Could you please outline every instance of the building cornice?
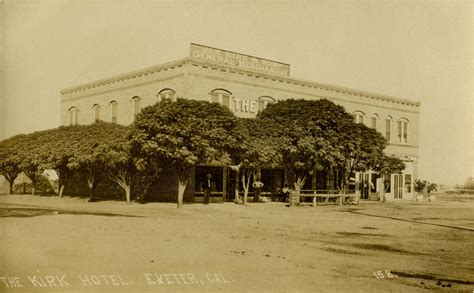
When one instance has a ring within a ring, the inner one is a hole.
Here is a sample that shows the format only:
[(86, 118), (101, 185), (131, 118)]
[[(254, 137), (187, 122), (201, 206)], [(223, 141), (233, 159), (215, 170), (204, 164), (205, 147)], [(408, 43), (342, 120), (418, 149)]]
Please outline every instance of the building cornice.
[(291, 84), (323, 90), (350, 95), (358, 96), (366, 98), (391, 102), (399, 104), (407, 105), (416, 107), (420, 107), (420, 102), (412, 100), (399, 98), (386, 95), (378, 94), (365, 91), (352, 89), (344, 87), (327, 84), (300, 79), (292, 77), (285, 77), (277, 75), (273, 75), (241, 69), (233, 67), (228, 67), (217, 63), (201, 61), (202, 60), (196, 60), (192, 58), (186, 58), (186, 63), (190, 62), (192, 64), (206, 68), (214, 68), (232, 73), (236, 73), (243, 75), (253, 76), (257, 78), (261, 78)]
[(173, 69), (177, 67), (181, 67), (185, 64), (190, 64), (207, 68), (215, 68), (226, 72), (259, 78), (307, 87), (343, 94), (357, 96), (369, 99), (390, 102), (397, 104), (419, 107), (420, 102), (407, 99), (403, 99), (395, 97), (358, 90), (332, 85), (321, 83), (290, 77), (285, 77), (277, 75), (273, 75), (237, 68), (225, 66), (221, 64), (199, 60), (190, 57), (134, 71), (120, 75), (83, 84), (61, 90), (61, 95), (66, 95), (123, 81), (167, 70)]
[(64, 89), (60, 91), (61, 95), (65, 95), (74, 93), (111, 84), (124, 81), (143, 76), (159, 72), (161, 71), (173, 69), (177, 67), (182, 67), (187, 59), (181, 59), (179, 60), (170, 62), (163, 64), (150, 67), (134, 71), (116, 76), (95, 81), (94, 82), (86, 83)]

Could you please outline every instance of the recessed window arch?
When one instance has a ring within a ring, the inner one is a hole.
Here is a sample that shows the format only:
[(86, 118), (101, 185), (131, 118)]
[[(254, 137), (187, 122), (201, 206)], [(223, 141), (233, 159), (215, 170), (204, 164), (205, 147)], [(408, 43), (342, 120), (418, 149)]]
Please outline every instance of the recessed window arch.
[(175, 101), (176, 99), (176, 91), (170, 88), (165, 88), (160, 91), (157, 96), (158, 97), (158, 101), (168, 100), (171, 101)]
[(391, 140), (391, 136), (392, 130), (393, 119), (390, 115), (386, 117), (385, 122), (385, 137), (388, 142), (392, 141)]
[(213, 103), (219, 103), (230, 108), (232, 93), (229, 91), (225, 89), (221, 88), (216, 88), (209, 92), (210, 98), (210, 102)]
[(355, 111), (353, 114), (355, 123), (360, 123), (364, 124), (365, 113), (361, 111)]
[(140, 104), (141, 98), (139, 96), (135, 96), (130, 100), (132, 101), (133, 113), (133, 117), (135, 118), (138, 114), (140, 111)]
[(397, 121), (397, 126), (398, 142), (401, 143), (408, 143), (408, 132), (409, 120), (405, 118), (402, 118)]
[(69, 117), (69, 125), (78, 125), (78, 123), (79, 109), (76, 107), (74, 106), (68, 109)]
[(271, 104), (276, 102), (276, 101), (273, 97), (267, 96), (262, 96), (258, 98), (257, 99), (257, 104), (258, 112), (259, 112), (265, 109), (268, 104)]
[(372, 129), (378, 130), (378, 122), (379, 118), (378, 114), (374, 113), (371, 117), (371, 125), (370, 125)]
[(118, 102), (114, 100), (113, 100), (109, 103), (111, 114), (111, 122), (113, 123), (117, 123), (117, 114)]
[(92, 107), (94, 110), (94, 121), (96, 122), (100, 120), (100, 105), (96, 103)]

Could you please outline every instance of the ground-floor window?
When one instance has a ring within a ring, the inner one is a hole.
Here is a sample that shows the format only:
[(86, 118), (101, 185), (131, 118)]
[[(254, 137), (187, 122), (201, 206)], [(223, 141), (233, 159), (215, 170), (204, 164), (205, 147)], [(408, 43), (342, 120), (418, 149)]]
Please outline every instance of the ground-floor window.
[(371, 174), (370, 191), (372, 193), (376, 193), (377, 191), (377, 174), (373, 173)]
[(391, 175), (385, 175), (383, 176), (384, 184), (384, 189), (385, 193), (391, 193)]
[(411, 187), (412, 175), (410, 174), (406, 174), (405, 177), (405, 191), (406, 193), (410, 193), (412, 192), (411, 189), (412, 189)]

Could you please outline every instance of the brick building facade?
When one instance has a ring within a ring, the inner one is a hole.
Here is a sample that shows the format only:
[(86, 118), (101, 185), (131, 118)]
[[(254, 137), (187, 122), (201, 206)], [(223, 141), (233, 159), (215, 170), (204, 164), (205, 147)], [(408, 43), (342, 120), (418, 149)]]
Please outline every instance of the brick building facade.
[[(222, 50), (195, 44), (191, 44), (190, 56), (183, 59), (68, 88), (61, 91), (61, 125), (89, 124), (99, 119), (127, 125), (133, 122), (135, 115), (144, 107), (163, 99), (182, 98), (217, 102), (225, 105), (239, 117), (253, 117), (269, 103), (286, 99), (316, 99), (325, 98), (343, 106), (348, 112), (353, 114), (356, 121), (376, 129), (389, 140), (389, 144), (385, 153), (404, 159), (407, 166), (403, 174), (393, 174), (383, 179), (377, 179), (370, 172), (363, 174), (355, 174), (355, 188), (361, 193), (363, 198), (380, 191), (382, 180), (389, 184), (387, 191), (387, 199), (410, 199), (414, 197), (413, 182), (417, 177), (418, 168), (419, 120), (420, 103), (419, 102), (330, 85), (290, 77), (290, 65), (283, 63)], [(195, 169), (195, 181), (190, 188), (199, 194), (198, 182), (202, 172), (224, 173), (215, 183), (216, 193), (228, 197), (227, 186), (231, 180), (228, 168), (224, 166), (215, 166), (208, 170)], [(277, 181), (266, 185), (270, 192), (277, 192), (284, 180), (274, 178), (283, 176), (281, 170), (269, 170), (263, 176), (263, 180)], [(318, 187), (317, 173), (311, 184), (313, 188)], [(163, 193), (172, 193), (167, 188)]]

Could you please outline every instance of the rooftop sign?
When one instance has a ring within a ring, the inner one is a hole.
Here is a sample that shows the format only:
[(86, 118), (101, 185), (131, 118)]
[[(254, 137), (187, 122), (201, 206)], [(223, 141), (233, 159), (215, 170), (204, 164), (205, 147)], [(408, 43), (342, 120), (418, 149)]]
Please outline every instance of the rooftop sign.
[(279, 62), (237, 53), (214, 48), (191, 43), (190, 52), (190, 57), (203, 61), (216, 63), (241, 69), (255, 71), (268, 74), (283, 76), (290, 76), (290, 66), (291, 65)]

